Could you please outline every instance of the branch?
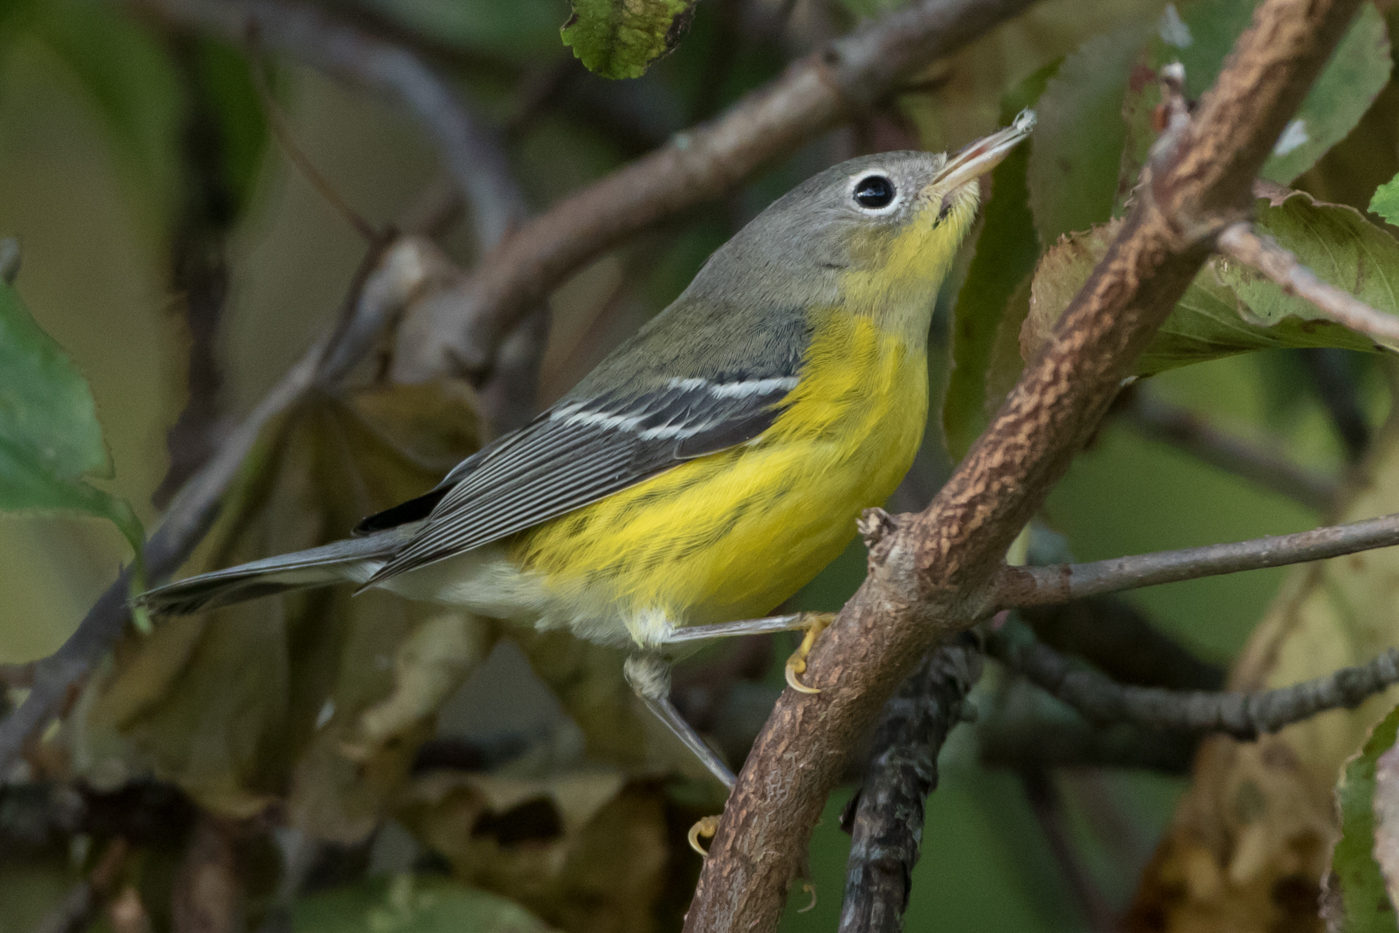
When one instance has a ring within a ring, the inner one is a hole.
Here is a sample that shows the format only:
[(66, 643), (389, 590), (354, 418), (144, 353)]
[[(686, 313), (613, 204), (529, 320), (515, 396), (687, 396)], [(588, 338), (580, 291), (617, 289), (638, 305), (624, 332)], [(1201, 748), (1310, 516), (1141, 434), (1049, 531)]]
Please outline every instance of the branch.
[(1300, 351), (1300, 358), (1310, 377), (1318, 399), (1326, 411), (1348, 463), (1358, 463), (1370, 446), (1371, 429), (1361, 403), (1353, 365), (1353, 355), (1336, 348), (1305, 348)]
[(1074, 842), (1060, 792), (1044, 767), (1032, 767), (1020, 770), (1021, 785), (1032, 813), (1041, 831), (1054, 863), (1059, 869), (1083, 917), (1085, 930), (1100, 933), (1117, 930), (1112, 909), (1106, 897), (1094, 880), (1092, 872), (1086, 866), (1079, 846)]
[(998, 609), (1020, 608), (1056, 604), (1095, 595), (1197, 578), (1286, 565), (1346, 555), (1360, 551), (1399, 544), (1399, 512), (1381, 517), (1281, 536), (1267, 536), (1243, 541), (1128, 556), (1087, 563), (1028, 567), (1003, 567), (995, 585), (995, 604)]
[(1209, 254), (1212, 235), (1247, 211), (1251, 184), (1279, 134), (1343, 32), (1360, 0), (1264, 0), (1215, 84), (1183, 126), (1159, 143), (1146, 170), (1140, 197), (1107, 252), (981, 438), (930, 506), (874, 545), (868, 578), (811, 652), (806, 681), (824, 692), (813, 697), (785, 691), (742, 770), (712, 845), (685, 925), (688, 932), (773, 928), (780, 914), (784, 892), (848, 753), (894, 688), (936, 642), (975, 623), (994, 603), (993, 581), (1008, 547), (1099, 422), (1134, 357), (1143, 350)]
[(1288, 497), (1311, 509), (1325, 513), (1334, 503), (1338, 484), (1328, 476), (1301, 466), (1284, 455), (1282, 451), (1251, 443), (1219, 430), (1190, 410), (1164, 402), (1137, 390), (1126, 407), (1127, 422), (1146, 436), (1167, 442), (1205, 462)]
[(217, 340), (228, 291), (226, 240), (236, 214), (235, 197), (227, 180), (226, 143), (211, 90), (198, 65), (191, 42), (175, 40), (168, 47), (186, 86), (181, 127), (180, 162), (182, 196), (174, 214), (169, 247), (171, 288), (181, 300), (188, 343), (185, 374), (188, 393), (185, 406), (165, 437), (171, 463), (151, 499), (159, 508), (214, 451), (221, 421), (223, 375)]
[(1311, 303), (1332, 321), (1382, 342), (1399, 342), (1399, 317), (1376, 309), (1345, 291), (1320, 279), (1293, 254), (1270, 238), (1256, 233), (1251, 224), (1240, 222), (1231, 225), (1220, 233), (1217, 243), (1220, 252), (1260, 272), (1281, 287), (1286, 293), (1298, 296)]
[(937, 757), (949, 733), (963, 719), (965, 698), (981, 675), (980, 640), (967, 632), (931, 653), (885, 708), (885, 717), (874, 738), (874, 754), (866, 771), (863, 788), (851, 802), (842, 821), (851, 823), (852, 838), (839, 931), (846, 933), (902, 930), (911, 884), (912, 871), (918, 859), (923, 830), (925, 801), (938, 782)]
[(403, 104), (437, 143), (443, 162), (471, 209), (474, 236), (481, 249), (493, 246), (524, 216), (524, 202), (494, 129), (477, 119), (451, 88), (408, 47), (357, 28), (332, 15), (322, 7), (293, 0), (125, 0), (131, 8), (176, 28), (212, 35), (230, 43), (281, 50), (326, 73), (385, 94)]
[(1339, 669), (1319, 678), (1281, 688), (1255, 692), (1182, 691), (1124, 685), (1061, 654), (1036, 639), (1027, 625), (1009, 624), (987, 636), (986, 652), (1097, 724), (1124, 722), (1144, 727), (1198, 733), (1222, 733), (1241, 740), (1251, 740), (1327, 710), (1354, 707), (1399, 681), (1399, 648), (1388, 650), (1364, 665)]

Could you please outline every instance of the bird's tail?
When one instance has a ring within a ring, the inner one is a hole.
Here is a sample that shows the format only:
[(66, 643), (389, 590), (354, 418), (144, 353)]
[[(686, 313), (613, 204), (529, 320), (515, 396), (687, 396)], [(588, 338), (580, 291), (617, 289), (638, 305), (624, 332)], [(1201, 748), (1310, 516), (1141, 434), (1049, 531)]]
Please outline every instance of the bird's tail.
[(311, 588), (344, 582), (364, 583), (382, 563), (412, 535), (413, 526), (400, 526), (362, 537), (346, 539), (318, 547), (267, 558), (169, 583), (141, 594), (136, 601), (154, 613), (180, 615), (292, 590)]

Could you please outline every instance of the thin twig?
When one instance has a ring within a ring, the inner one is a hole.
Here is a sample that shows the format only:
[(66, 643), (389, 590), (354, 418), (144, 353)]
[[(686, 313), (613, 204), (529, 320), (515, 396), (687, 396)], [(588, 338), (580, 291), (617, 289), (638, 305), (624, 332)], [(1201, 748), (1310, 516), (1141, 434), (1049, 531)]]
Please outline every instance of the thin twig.
[(1264, 0), (1213, 86), (1168, 144), (1156, 147), (1137, 199), (1112, 244), (978, 442), (927, 509), (901, 523), (871, 549), (869, 577), (810, 653), (805, 681), (823, 691), (814, 697), (784, 692), (740, 773), (711, 847), (685, 924), (688, 932), (774, 927), (801, 852), (852, 747), (870, 728), (882, 703), (932, 645), (982, 618), (999, 595), (993, 583), (1009, 546), (1102, 419), (1132, 360), (1145, 348), (1209, 255), (1213, 235), (1247, 208), (1251, 183), (1358, 7), (1360, 0)]
[(986, 652), (1096, 723), (1127, 723), (1151, 728), (1200, 733), (1221, 733), (1247, 741), (1328, 710), (1354, 707), (1399, 682), (1399, 648), (1384, 652), (1364, 665), (1339, 669), (1317, 678), (1282, 688), (1253, 692), (1182, 691), (1123, 685), (1063, 655), (1036, 639), (1027, 625), (1011, 623), (987, 635)]
[(470, 301), (457, 309), (442, 309), (451, 316), (435, 331), (457, 333), (450, 351), (469, 371), (488, 369), (497, 345), (533, 303), (542, 300), (559, 282), (594, 257), (657, 222), (730, 191), (759, 168), (839, 122), (863, 115), (872, 105), (897, 90), (904, 79), (1030, 6), (1036, 0), (920, 0), (790, 65), (778, 79), (749, 94), (712, 121), (675, 135), (666, 146), (617, 170), (563, 200), (519, 227), (480, 263), (473, 274)]
[(849, 823), (852, 837), (839, 930), (843, 933), (892, 933), (901, 930), (911, 887), (912, 871), (918, 860), (923, 831), (925, 800), (938, 781), (937, 757), (949, 733), (963, 718), (965, 699), (981, 675), (980, 639), (967, 632), (932, 652), (885, 707), (884, 719), (874, 737), (874, 753), (865, 773), (863, 787), (847, 808), (843, 824)]
[(1089, 596), (1179, 581), (1331, 558), (1366, 550), (1399, 544), (1399, 512), (1385, 516), (1285, 535), (1263, 537), (1236, 542), (1126, 556), (1093, 562), (1032, 567), (1003, 567), (996, 585), (995, 607), (1005, 609), (1056, 604)]
[(1329, 510), (1335, 501), (1338, 483), (1329, 477), (1296, 464), (1280, 450), (1247, 441), (1218, 429), (1189, 409), (1173, 405), (1140, 391), (1135, 391), (1125, 409), (1127, 423), (1146, 435), (1169, 443), (1205, 462), (1288, 497), (1309, 508), (1322, 512)]
[(450, 86), (410, 48), (365, 31), (331, 14), (325, 6), (290, 0), (126, 0), (129, 6), (172, 26), (217, 36), (229, 42), (286, 52), (320, 70), (386, 94), (404, 105), (436, 142), (443, 162), (470, 206), (473, 231), (479, 245), (492, 247), (523, 215), (524, 203), (494, 129), (475, 117)]
[(1220, 234), (1216, 243), (1220, 251), (1239, 262), (1262, 273), (1288, 293), (1300, 297), (1314, 305), (1326, 318), (1381, 342), (1399, 342), (1399, 319), (1394, 312), (1387, 313), (1377, 309), (1342, 289), (1320, 279), (1291, 252), (1269, 237), (1258, 234), (1249, 223), (1240, 222), (1228, 226)]
[(1044, 767), (1028, 767), (1021, 770), (1021, 783), (1028, 803), (1053, 857), (1085, 919), (1085, 929), (1099, 933), (1117, 930), (1113, 911), (1100, 887), (1095, 881), (1069, 831), (1061, 793)]

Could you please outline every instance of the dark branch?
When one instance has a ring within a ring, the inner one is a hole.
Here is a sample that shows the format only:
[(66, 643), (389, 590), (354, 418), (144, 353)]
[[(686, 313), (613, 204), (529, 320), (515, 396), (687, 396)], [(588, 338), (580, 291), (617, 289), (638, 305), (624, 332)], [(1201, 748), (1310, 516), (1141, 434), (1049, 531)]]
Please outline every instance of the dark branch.
[(1044, 643), (1062, 652), (1081, 657), (1115, 680), (1142, 685), (1187, 689), (1215, 690), (1221, 687), (1225, 677), (1224, 669), (1201, 658), (1162, 631), (1134, 605), (1117, 596), (1100, 596), (1055, 606), (1025, 609), (1021, 614)]
[(1192, 411), (1162, 401), (1139, 390), (1132, 393), (1125, 409), (1126, 422), (1145, 435), (1171, 444), (1203, 461), (1263, 487), (1284, 495), (1311, 509), (1324, 513), (1333, 505), (1339, 484), (1330, 477), (1301, 466), (1277, 449), (1249, 442), (1220, 430)]
[(1399, 681), (1399, 649), (1390, 649), (1363, 666), (1343, 668), (1316, 679), (1286, 687), (1252, 693), (1232, 692), (1181, 691), (1123, 685), (1061, 654), (1034, 638), (1027, 625), (1010, 623), (987, 635), (986, 652), (1096, 723), (1127, 723), (1151, 728), (1200, 733), (1223, 733), (1238, 739), (1251, 740), (1327, 710), (1354, 707)]
[(493, 246), (523, 217), (524, 203), (494, 129), (476, 118), (453, 89), (408, 47), (363, 30), (338, 18), (322, 6), (287, 0), (127, 0), (131, 8), (172, 26), (214, 36), (235, 44), (285, 52), (324, 72), (385, 94), (404, 105), (436, 142), (444, 164), (471, 208), (473, 231), (482, 248)]
[(937, 757), (950, 731), (964, 718), (965, 698), (982, 674), (979, 639), (967, 632), (932, 652), (885, 707), (885, 717), (874, 737), (874, 753), (865, 774), (863, 787), (851, 802), (842, 821), (852, 834), (840, 928), (843, 933), (893, 933), (903, 929), (903, 914), (907, 907), (913, 869), (918, 859), (923, 831), (925, 799), (937, 785)]

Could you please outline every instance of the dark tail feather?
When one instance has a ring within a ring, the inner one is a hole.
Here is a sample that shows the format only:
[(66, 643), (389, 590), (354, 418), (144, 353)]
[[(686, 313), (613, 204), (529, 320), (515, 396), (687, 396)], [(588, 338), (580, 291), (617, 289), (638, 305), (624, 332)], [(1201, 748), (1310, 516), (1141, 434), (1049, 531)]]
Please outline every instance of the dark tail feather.
[(156, 614), (182, 615), (287, 591), (324, 586), (344, 582), (364, 583), (382, 563), (411, 536), (414, 527), (406, 526), (364, 537), (348, 539), (306, 550), (272, 557), (191, 577), (155, 588), (140, 595), (137, 602)]

